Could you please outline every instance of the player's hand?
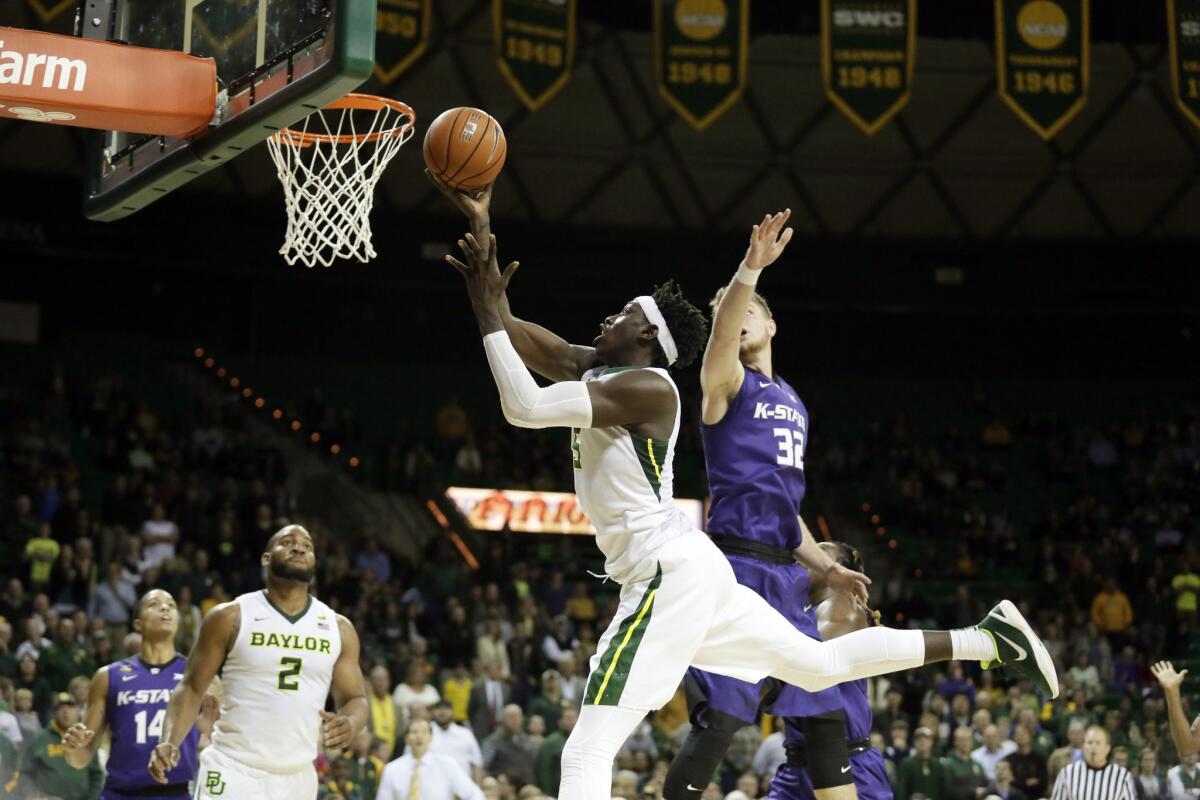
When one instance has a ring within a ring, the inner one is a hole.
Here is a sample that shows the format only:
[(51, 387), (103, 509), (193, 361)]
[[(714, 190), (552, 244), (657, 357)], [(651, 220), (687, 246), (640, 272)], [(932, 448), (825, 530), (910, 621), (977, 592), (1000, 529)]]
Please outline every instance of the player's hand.
[(514, 273), (519, 266), (519, 262), (511, 262), (501, 274), (499, 267), (495, 235), (489, 235), (486, 250), (475, 237), (469, 233), (457, 242), (465, 258), (465, 263), (449, 255), (445, 258), (466, 280), (468, 292), (474, 302), (482, 302), (489, 305), (497, 303), (501, 300)]
[(330, 751), (343, 749), (349, 745), (353, 736), (353, 727), (349, 717), (322, 710), (320, 714), (323, 721), (323, 728), (324, 746), (326, 750)]
[(195, 726), (202, 736), (210, 738), (216, 721), (220, 719), (220, 705), (218, 699), (212, 694), (206, 694), (203, 699), (196, 719)]
[(783, 252), (793, 235), (793, 228), (783, 228), (791, 214), (790, 208), (773, 215), (765, 215), (761, 223), (753, 227), (749, 246), (744, 259), (745, 265), (751, 269), (761, 269), (775, 262)]
[(463, 192), (451, 188), (435, 177), (429, 169), (425, 169), (425, 174), (438, 189), (445, 196), (469, 219), (474, 220), (485, 218), (489, 213), (492, 190), (494, 183), (490, 183), (472, 193)]
[(1152, 666), (1151, 670), (1153, 674), (1157, 679), (1164, 690), (1179, 689), (1188, 672), (1187, 668), (1177, 673), (1171, 662), (1167, 661), (1160, 661)]
[(851, 596), (865, 604), (869, 598), (867, 586), (872, 583), (866, 575), (852, 570), (838, 563), (833, 563), (830, 567), (826, 577), (826, 583), (830, 588)]
[(67, 730), (63, 738), (64, 745), (67, 750), (74, 751), (86, 747), (91, 741), (95, 735), (94, 731), (90, 730), (82, 723), (77, 723)]
[(166, 742), (162, 742), (153, 749), (148, 766), (148, 770), (152, 778), (157, 782), (163, 784), (167, 784), (167, 773), (179, 763), (180, 757), (180, 752), (179, 748)]

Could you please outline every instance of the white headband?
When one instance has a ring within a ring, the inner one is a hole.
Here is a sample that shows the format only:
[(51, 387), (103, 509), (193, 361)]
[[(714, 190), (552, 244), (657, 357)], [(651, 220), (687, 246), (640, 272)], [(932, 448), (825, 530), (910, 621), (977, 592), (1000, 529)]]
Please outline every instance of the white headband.
[(635, 298), (634, 302), (638, 303), (647, 319), (650, 323), (658, 328), (657, 338), (666, 356), (668, 365), (672, 365), (678, 359), (678, 353), (675, 343), (664, 318), (653, 298), (649, 296), (640, 296)]

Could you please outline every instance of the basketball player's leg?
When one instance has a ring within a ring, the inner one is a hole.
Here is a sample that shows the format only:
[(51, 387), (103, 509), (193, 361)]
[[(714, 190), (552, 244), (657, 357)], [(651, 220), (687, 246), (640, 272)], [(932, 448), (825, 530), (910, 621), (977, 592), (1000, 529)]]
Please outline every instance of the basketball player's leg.
[(280, 774), (263, 770), (240, 763), (210, 746), (200, 753), (196, 782), (195, 800), (226, 800), (245, 797), (257, 800), (315, 800), (318, 792), (318, 781), (315, 769), (310, 767), (297, 772)]
[(664, 781), (662, 793), (665, 800), (697, 800), (708, 785), (731, 745), (734, 733), (741, 728), (754, 723), (758, 711), (760, 686), (698, 670), (690, 669), (684, 683), (692, 727), (671, 764)]

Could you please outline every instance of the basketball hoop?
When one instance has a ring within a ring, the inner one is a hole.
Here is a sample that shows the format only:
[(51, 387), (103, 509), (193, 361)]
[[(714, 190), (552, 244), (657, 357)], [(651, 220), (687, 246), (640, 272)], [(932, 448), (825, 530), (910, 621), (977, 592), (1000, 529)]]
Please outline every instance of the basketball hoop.
[(364, 263), (375, 257), (369, 218), (375, 186), (392, 158), (414, 133), (415, 114), (408, 105), (388, 98), (351, 93), (305, 118), (300, 129), (283, 129), (266, 140), (284, 190), (288, 217), (287, 233), (280, 251), (289, 265), (300, 261), (310, 268), (318, 263), (329, 267), (335, 259), (356, 259)]

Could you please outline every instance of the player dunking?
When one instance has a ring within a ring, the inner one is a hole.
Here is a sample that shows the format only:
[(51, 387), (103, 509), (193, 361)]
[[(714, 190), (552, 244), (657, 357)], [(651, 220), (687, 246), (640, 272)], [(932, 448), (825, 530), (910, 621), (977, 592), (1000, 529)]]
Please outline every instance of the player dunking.
[[(517, 262), (500, 273), (494, 236), (484, 251), (470, 233), (459, 243), (467, 262), (446, 257), (464, 277), (506, 418), (518, 428), (570, 427), (577, 496), (597, 531), (597, 543), (606, 556), (606, 572), (622, 586), (618, 612), (597, 645), (579, 720), (563, 751), (560, 799), (607, 800), (614, 755), (646, 714), (669, 700), (690, 665), (753, 683), (769, 675), (814, 691), (852, 680), (949, 659), (995, 659), (999, 655), (1030, 674), (1053, 695), (1058, 684), (1048, 652), (1013, 606), (1009, 618), (991, 617), (984, 622), (1003, 643), (1001, 652), (984, 630), (938, 631), (862, 630), (830, 642), (816, 642), (800, 632), (756, 593), (738, 584), (726, 558), (681, 512), (672, 497), (672, 456), (681, 418), (678, 393), (667, 367), (686, 364), (697, 355), (704, 335), (703, 317), (670, 283), (630, 302), (603, 322), (591, 348), (572, 346), (550, 332), (512, 317), (504, 294)], [(527, 363), (556, 382), (543, 388), (532, 378)]]
[[(844, 728), (835, 733), (844, 740), (849, 756), (850, 773), (859, 800), (894, 800), (881, 751), (870, 746), (872, 715), (867, 694), (867, 680), (861, 679), (840, 684), (833, 689), (841, 695), (845, 719)], [(856, 597), (834, 590), (819, 573), (814, 573), (808, 601), (817, 620), (820, 637), (828, 641), (876, 623), (876, 616)], [(785, 721), (787, 760), (777, 772), (769, 787), (768, 800), (812, 800), (816, 798), (811, 738), (797, 720), (789, 719)], [(818, 547), (832, 560), (844, 568), (861, 573), (865, 571), (857, 549), (842, 542), (823, 542)]]
[[(757, 592), (803, 633), (817, 640), (817, 625), (806, 604), (810, 571), (838, 590), (866, 598), (866, 578), (832, 561), (805, 531), (799, 513), (805, 490), (804, 455), (808, 437), (808, 414), (796, 391), (772, 370), (771, 340), (776, 328), (766, 302), (743, 280), (736, 280), (714, 297), (714, 321), (701, 368), (703, 444), (712, 501), (707, 526), (715, 544), (725, 553), (739, 583)], [(729, 749), (734, 732), (756, 719), (764, 687), (693, 669), (686, 679), (692, 727), (663, 784), (665, 800), (697, 800)], [(821, 800), (852, 800), (854, 793), (845, 739), (841, 692), (836, 687), (814, 693), (786, 685), (775, 696), (770, 709), (775, 715), (800, 721), (811, 745), (808, 755), (814, 785)], [(753, 275), (778, 260), (791, 238), (787, 212), (767, 216), (754, 229), (738, 276)]]
[(174, 640), (180, 618), (176, 603), (168, 591), (150, 590), (138, 602), (134, 627), (141, 635), (140, 654), (98, 669), (91, 681), (85, 718), (67, 731), (64, 741), (66, 761), (74, 768), (85, 768), (91, 760), (106, 729), (111, 730), (111, 750), (106, 766), (106, 778), (100, 800), (124, 800), (131, 797), (156, 799), (186, 797), (196, 773), (199, 736), (210, 733), (216, 702), (212, 695), (206, 696), (196, 725), (181, 742), (179, 763), (167, 774), (166, 785), (160, 785), (148, 776), (145, 767), (161, 731), (169, 697), (183, 677), (186, 659), (175, 651)]
[[(308, 593), (316, 566), (311, 537), (303, 527), (289, 524), (271, 537), (261, 560), (267, 571), (266, 590), (246, 594), (214, 608), (205, 618), (179, 688), (172, 694), (159, 743), (150, 757), (149, 772), (161, 783), (181, 758), (180, 747), (197, 714), (201, 700), (214, 675), (221, 670), (223, 694), (219, 721), (215, 725), (212, 744), (200, 755), (195, 798), (199, 800), (252, 797), (267, 800), (313, 800), (317, 794), (317, 777), (313, 763), (321, 743), (329, 750), (343, 749), (365, 725), (368, 708), (359, 664), (359, 639), (351, 622)], [(324, 711), (331, 690), (337, 713)]]

